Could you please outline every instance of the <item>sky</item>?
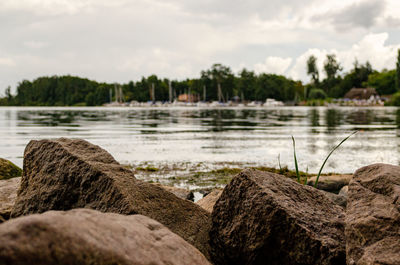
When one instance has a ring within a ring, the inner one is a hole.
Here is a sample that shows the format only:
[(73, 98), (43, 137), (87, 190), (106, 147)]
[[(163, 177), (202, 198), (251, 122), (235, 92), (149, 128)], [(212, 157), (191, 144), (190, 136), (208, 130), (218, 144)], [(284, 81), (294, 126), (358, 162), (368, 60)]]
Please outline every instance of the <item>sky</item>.
[(235, 74), (244, 68), (260, 73), (271, 73), (282, 74), (294, 79), (308, 82), (310, 78), (306, 74), (306, 61), (310, 55), (317, 56), (320, 72), (327, 54), (335, 53), (345, 72), (351, 69), (356, 58), (361, 64), (369, 60), (373, 67), (378, 70), (395, 68), (396, 55), (400, 45), (400, 0), (245, 0), (54, 0), (0, 0), (0, 95), (4, 94), (5, 87), (11, 86), (12, 92), (23, 79), (32, 80), (41, 76), (64, 75), (69, 74), (104, 82), (114, 82), (123, 83), (153, 74), (178, 80), (199, 77), (201, 70), (209, 69), (213, 63), (221, 63), (230, 67)]

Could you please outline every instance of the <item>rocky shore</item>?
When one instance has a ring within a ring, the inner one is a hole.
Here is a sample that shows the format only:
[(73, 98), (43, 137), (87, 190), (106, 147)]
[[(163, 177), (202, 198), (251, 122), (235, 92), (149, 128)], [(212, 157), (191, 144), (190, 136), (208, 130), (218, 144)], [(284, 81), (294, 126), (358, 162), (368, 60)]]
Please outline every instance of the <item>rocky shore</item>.
[(0, 181), (0, 264), (216, 264), (394, 264), (400, 264), (400, 167), (383, 164), (375, 164), (357, 170), (353, 175), (327, 177), (321, 181), (316, 189), (309, 185), (302, 185), (290, 178), (279, 174), (252, 169), (248, 169), (239, 173), (222, 189), (215, 190), (196, 203), (192, 202), (190, 192), (144, 182), (136, 178), (133, 171), (121, 165), (105, 150), (84, 140), (60, 138), (55, 140), (30, 141), (25, 150), (22, 176)]

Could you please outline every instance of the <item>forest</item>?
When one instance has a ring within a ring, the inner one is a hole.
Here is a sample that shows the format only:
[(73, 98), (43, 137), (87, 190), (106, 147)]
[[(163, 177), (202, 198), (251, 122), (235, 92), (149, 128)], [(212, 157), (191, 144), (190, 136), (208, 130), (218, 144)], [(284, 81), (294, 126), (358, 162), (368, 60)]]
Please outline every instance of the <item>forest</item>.
[[(385, 69), (381, 71), (374, 70), (372, 65), (368, 62), (360, 64), (356, 59), (351, 70), (342, 74), (343, 69), (334, 54), (328, 54), (324, 62), (324, 78), (319, 77), (323, 74), (318, 71), (316, 56), (309, 56), (306, 67), (311, 81), (307, 84), (280, 75), (264, 73), (259, 74), (245, 69), (236, 74), (227, 66), (220, 64), (214, 64), (209, 69), (201, 71), (199, 78), (180, 80), (171, 80), (153, 75), (123, 84), (101, 83), (84, 78), (69, 75), (63, 76), (40, 77), (32, 81), (24, 80), (17, 84), (15, 96), (11, 92), (11, 87), (6, 88), (5, 94), (0, 100), (0, 106), (97, 106), (116, 100), (115, 86), (122, 89), (123, 101), (128, 102), (135, 100), (139, 102), (156, 101), (167, 102), (170, 98), (169, 89), (171, 85), (174, 98), (182, 94), (190, 94), (195, 95), (202, 101), (232, 100), (253, 101), (263, 101), (270, 98), (294, 104), (298, 102), (316, 99), (341, 98), (353, 87), (359, 88), (374, 87), (379, 95), (393, 95), (391, 101), (392, 105), (400, 105), (400, 50), (398, 50), (396, 68), (391, 70)], [(221, 92), (218, 94), (219, 87)]]

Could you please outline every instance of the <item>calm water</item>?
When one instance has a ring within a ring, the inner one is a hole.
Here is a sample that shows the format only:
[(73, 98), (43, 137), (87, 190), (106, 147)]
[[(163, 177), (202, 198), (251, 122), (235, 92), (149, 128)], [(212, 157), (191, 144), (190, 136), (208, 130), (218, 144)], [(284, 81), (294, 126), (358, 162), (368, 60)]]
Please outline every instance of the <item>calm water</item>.
[(378, 162), (399, 164), (400, 144), (399, 130), (400, 122), (400, 109), (392, 108), (346, 108), (304, 107), (281, 107), (283, 108), (216, 109), (186, 108), (0, 108), (0, 156), (22, 166), (24, 148), (31, 139), (66, 137), (83, 138), (106, 149), (121, 163), (136, 165), (147, 163), (157, 166), (178, 163), (195, 164), (201, 162), (206, 165), (260, 165), (277, 167), (277, 158), (280, 154), (281, 164), (293, 168), (293, 159), (291, 135), (295, 136), (300, 169), (305, 171), (307, 167), (310, 173), (317, 172), (321, 163), (331, 148), (354, 130), (360, 130), (357, 134), (344, 143), (331, 157), (323, 172), (350, 173), (362, 166)]

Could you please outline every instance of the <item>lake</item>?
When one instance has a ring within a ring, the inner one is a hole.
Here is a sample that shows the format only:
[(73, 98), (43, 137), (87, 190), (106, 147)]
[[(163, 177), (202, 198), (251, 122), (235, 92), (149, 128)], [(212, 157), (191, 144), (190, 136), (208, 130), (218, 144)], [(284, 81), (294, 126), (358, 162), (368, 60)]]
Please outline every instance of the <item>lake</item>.
[(316, 173), (324, 159), (332, 148), (353, 131), (360, 131), (341, 146), (331, 157), (325, 167), (324, 172), (350, 173), (363, 166), (379, 162), (399, 165), (400, 143), (399, 131), (400, 121), (400, 109), (389, 107), (339, 107), (335, 108), (321, 107), (238, 108), (198, 108), (194, 107), (158, 108), (115, 108), (95, 107), (91, 108), (53, 107), (2, 107), (0, 111), (0, 156), (22, 167), (24, 147), (32, 139), (67, 137), (85, 139), (106, 149), (121, 163), (130, 165), (134, 167), (146, 165), (157, 167), (173, 165), (190, 169), (200, 167), (204, 170), (226, 167), (266, 166), (278, 168), (278, 155), (282, 165), (294, 169), (291, 134), (295, 137), (300, 170)]

